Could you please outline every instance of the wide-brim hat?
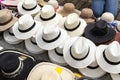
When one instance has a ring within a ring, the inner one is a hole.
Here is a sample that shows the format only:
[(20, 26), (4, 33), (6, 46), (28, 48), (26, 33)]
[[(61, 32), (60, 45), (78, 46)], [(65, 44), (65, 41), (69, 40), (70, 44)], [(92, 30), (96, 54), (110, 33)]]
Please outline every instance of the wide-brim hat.
[[(1, 73), (0, 78), (0, 80), (24, 80), (26, 77), (27, 79), (27, 77), (29, 73), (36, 63), (35, 64), (35, 59), (31, 56), (25, 54), (21, 52), (14, 50), (3, 50), (0, 52), (0, 56), (3, 56), (4, 58), (9, 55), (11, 56), (15, 56), (18, 57), (22, 64), (22, 67), (21, 65), (17, 73), (13, 75), (7, 74), (8, 75), (3, 74), (5, 75), (1, 75), (4, 73)], [(1, 66), (1, 68), (3, 64), (4, 65), (7, 63), (4, 63), (4, 60)], [(6, 66), (6, 69), (9, 67), (11, 66)], [(12, 67), (12, 64), (11, 65)], [(2, 68), (1, 69), (2, 71)]]
[[(91, 64), (94, 58), (94, 55), (93, 55), (95, 52), (96, 47), (94, 43), (88, 39), (85, 39), (87, 44), (89, 47), (89, 54), (87, 55), (88, 56), (81, 60), (75, 60), (70, 54), (70, 49), (73, 44), (76, 40), (80, 38), (81, 37), (71, 37), (70, 40), (69, 38), (65, 44), (63, 51), (64, 58), (67, 63), (71, 66), (75, 68), (84, 68), (90, 64)], [(84, 38), (83, 36), (82, 38)]]
[(110, 75), (112, 79), (113, 80), (120, 80), (120, 74), (119, 73), (117, 74), (110, 74)]
[[(45, 80), (47, 80), (48, 77), (48, 80), (51, 76), (47, 76), (46, 78), (45, 74), (46, 76), (46, 74), (51, 72), (52, 75), (54, 71), (56, 75), (52, 77), (54, 77), (58, 79), (56, 80), (62, 79), (63, 80), (67, 80), (65, 79), (69, 80), (73, 80), (75, 77), (73, 73), (68, 69), (64, 67), (62, 67), (58, 65), (46, 62), (42, 62), (44, 63), (40, 63), (35, 66), (31, 71), (28, 76), (27, 80), (38, 80), (42, 78), (44, 78), (45, 75), (46, 79), (42, 79)], [(59, 76), (55, 76), (58, 74), (59, 74)], [(59, 79), (57, 78), (60, 77)]]

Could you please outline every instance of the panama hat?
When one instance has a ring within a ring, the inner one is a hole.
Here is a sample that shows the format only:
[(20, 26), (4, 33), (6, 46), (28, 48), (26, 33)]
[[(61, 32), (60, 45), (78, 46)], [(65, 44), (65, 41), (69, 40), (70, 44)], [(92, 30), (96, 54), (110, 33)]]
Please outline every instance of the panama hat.
[(97, 52), (96, 57), (98, 65), (105, 71), (110, 73), (117, 74), (115, 73), (120, 73), (120, 46), (118, 42), (117, 41), (113, 41), (112, 43), (107, 46), (106, 45), (102, 45), (98, 46), (97, 50), (95, 51)]
[(43, 7), (43, 6), (48, 4), (46, 1), (42, 0), (37, 0), (38, 5), (41, 7)]
[(3, 35), (4, 39), (4, 40), (10, 44), (17, 44), (23, 41), (21, 40), (16, 38), (13, 33), (12, 27), (10, 28), (9, 29), (9, 30), (4, 31)]
[(12, 16), (12, 12), (10, 10), (6, 9), (2, 9), (1, 11), (0, 9), (0, 32), (4, 31), (11, 27), (12, 27), (12, 26), (17, 20), (17, 18)]
[(113, 39), (116, 33), (114, 29), (110, 28), (107, 26), (107, 22), (103, 20), (101, 20), (97, 21), (97, 22), (92, 24), (88, 24), (86, 28), (85, 27), (85, 32), (84, 33), (85, 37), (91, 40), (95, 43), (97, 44), (104, 43), (111, 40), (112, 39)]
[(73, 72), (72, 72), (68, 69), (64, 67), (51, 63), (45, 62), (41, 63), (40, 63), (35, 66), (31, 71), (28, 76), (27, 80), (74, 80), (75, 76), (74, 76)]
[(18, 21), (18, 22), (15, 23), (13, 27), (13, 32), (16, 38), (21, 39), (27, 39), (33, 36), (41, 26), (41, 23), (37, 21), (33, 20), (32, 16), (30, 14), (26, 14), (22, 16), (21, 16)]
[(66, 31), (58, 27), (58, 25), (49, 25), (45, 27), (42, 29), (44, 30), (40, 29), (39, 30), (36, 34), (36, 43), (37, 43), (39, 47), (45, 50), (51, 50), (57, 47), (63, 42), (64, 42), (64, 39), (65, 41), (68, 35)]
[(92, 9), (88, 8), (83, 8), (81, 11), (80, 17), (84, 19), (86, 22), (87, 23), (94, 23), (95, 21), (94, 17), (92, 16), (94, 16), (93, 13)]
[(120, 73), (118, 74), (110, 74), (110, 75), (112, 79), (113, 80), (120, 80)]
[(64, 42), (56, 48), (51, 50), (48, 50), (48, 55), (51, 61), (54, 63), (65, 66), (66, 65), (67, 65), (66, 61), (64, 60), (63, 53), (63, 49), (64, 45), (69, 38), (69, 35), (67, 39), (66, 37), (66, 41), (65, 39)]
[(22, 80), (26, 79), (28, 75), (31, 70), (36, 64), (35, 59), (31, 56), (27, 55), (22, 52), (21, 52), (14, 50), (2, 50), (0, 53), (0, 70), (1, 74), (0, 76), (0, 80)]
[(55, 12), (54, 8), (50, 5), (45, 5), (42, 9), (34, 18), (36, 20), (42, 22), (43, 25), (48, 24), (57, 24), (55, 23), (60, 24), (59, 22), (64, 18), (60, 15), (60, 14)]
[[(27, 50), (31, 53), (36, 54), (44, 53), (46, 51), (44, 50), (39, 47), (38, 46), (35, 39), (35, 35), (34, 35), (30, 38), (25, 40), (25, 46)], [(42, 28), (41, 27), (41, 29), (42, 29)]]
[[(94, 58), (94, 59), (90, 65), (89, 65), (85, 68), (78, 69), (83, 75), (94, 79), (95, 78), (99, 78), (103, 76), (103, 74), (104, 76), (106, 72), (100, 68), (100, 67), (97, 63), (96, 58)], [(94, 54), (93, 52), (93, 55), (98, 54), (97, 53), (97, 52)]]
[(84, 32), (84, 30), (87, 25), (85, 21), (83, 19), (79, 18), (79, 17), (76, 13), (72, 13), (68, 15), (65, 20), (63, 28), (66, 30), (71, 37), (74, 36), (81, 36)]
[(38, 5), (36, 0), (26, 0), (19, 2), (17, 8), (20, 15), (27, 14), (31, 14), (32, 15), (38, 13), (40, 11), (41, 7)]
[(68, 64), (69, 65), (72, 67), (77, 68), (84, 68), (88, 66), (90, 64), (91, 64), (94, 58), (94, 55), (93, 55), (95, 52), (96, 48), (95, 44), (91, 41), (83, 37), (72, 37), (68, 40), (67, 41), (64, 46), (63, 51), (64, 58), (65, 60)]
[(75, 8), (74, 4), (72, 3), (65, 3), (62, 9), (58, 10), (57, 12), (61, 14), (61, 15), (65, 17), (66, 16), (67, 16), (71, 13), (77, 13), (79, 16), (81, 13), (82, 12), (76, 9)]

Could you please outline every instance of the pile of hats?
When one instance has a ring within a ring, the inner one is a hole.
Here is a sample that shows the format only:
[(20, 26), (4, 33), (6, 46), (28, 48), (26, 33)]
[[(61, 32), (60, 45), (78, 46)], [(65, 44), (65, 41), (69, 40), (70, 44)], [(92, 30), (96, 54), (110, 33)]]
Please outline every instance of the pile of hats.
[[(117, 42), (120, 42), (120, 26), (119, 21), (115, 20), (113, 14), (109, 12), (103, 13), (103, 14), (100, 19), (101, 20), (96, 20), (93, 14), (93, 12), (90, 8), (86, 8), (82, 9), (82, 11), (77, 10), (73, 4), (71, 3), (65, 3), (64, 6), (60, 6), (58, 2), (55, 0), (49, 0), (47, 3), (43, 0), (21, 0), (23, 1), (18, 0), (16, 7), (17, 7), (18, 13), (21, 16), (18, 18), (14, 16), (11, 10), (5, 9), (0, 10), (0, 32), (3, 32), (3, 36), (4, 40), (10, 44), (18, 44), (24, 41), (25, 42), (25, 46), (28, 51), (33, 54), (43, 54), (48, 52), (48, 55), (51, 61), (51, 62), (64, 66), (68, 65), (76, 69), (85, 76), (92, 78), (99, 78), (106, 74), (106, 72), (111, 74), (112, 78), (116, 80), (116, 77), (120, 79), (119, 75), (120, 71), (120, 44)], [(30, 72), (29, 68), (29, 75), (27, 80), (54, 80), (52, 79), (59, 80), (63, 80), (65, 79), (74, 80), (75, 77), (72, 72), (63, 67), (50, 63), (40, 63), (31, 67), (35, 67)], [(7, 72), (3, 68), (2, 72), (4, 77), (8, 76), (8, 78), (16, 76), (20, 71), (20, 70), (12, 76), (7, 73), (13, 74), (16, 69), (18, 70), (19, 66), (13, 70), (13, 73), (11, 70)], [(1, 69), (1, 65), (10, 65), (8, 64), (2, 63), (2, 60), (6, 59), (10, 56), (9, 55), (4, 58), (0, 58), (0, 67)], [(3, 1), (3, 3), (7, 5), (7, 7), (12, 6), (14, 5)], [(13, 58), (17, 59), (19, 58), (17, 58), (13, 56)], [(0, 54), (1, 57), (3, 55), (1, 54)], [(9, 6), (6, 4), (10, 4)], [(16, 65), (19, 63), (15, 63)], [(24, 75), (23, 73), (21, 76)], [(12, 53), (14, 52), (13, 50)]]

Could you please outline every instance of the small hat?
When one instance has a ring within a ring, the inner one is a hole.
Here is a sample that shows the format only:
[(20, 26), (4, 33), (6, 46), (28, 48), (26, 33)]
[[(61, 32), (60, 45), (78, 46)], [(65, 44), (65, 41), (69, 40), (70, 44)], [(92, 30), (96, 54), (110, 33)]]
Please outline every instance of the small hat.
[(38, 13), (40, 11), (41, 7), (38, 5), (36, 0), (25, 0), (20, 2), (19, 2), (17, 7), (19, 14), (23, 15), (24, 14), (31, 14), (32, 15)]
[(45, 62), (41, 63), (40, 63), (35, 66), (31, 71), (28, 76), (27, 80), (74, 80), (75, 76), (74, 76), (73, 72), (72, 72), (68, 69), (64, 67), (51, 63)]
[(108, 45), (102, 45), (98, 46), (97, 50), (95, 51), (97, 52), (96, 55), (97, 62), (100, 67), (105, 71), (109, 73), (111, 73), (115, 74), (120, 73), (120, 46), (118, 42), (117, 41), (113, 41), (112, 43), (107, 46)]
[(0, 70), (1, 74), (0, 76), (0, 80), (22, 80), (26, 79), (29, 73), (34, 66), (35, 65), (35, 61), (33, 57), (22, 53), (22, 52), (17, 51), (13, 50), (2, 50), (0, 53)]
[(110, 74), (110, 75), (112, 79), (113, 80), (120, 80), (120, 73), (116, 74)]
[(45, 5), (40, 12), (41, 13), (39, 13), (33, 18), (36, 20), (42, 22), (42, 24), (46, 25), (47, 24), (56, 24), (57, 23), (58, 25), (63, 18), (60, 14), (55, 12), (54, 8), (50, 5)]
[(12, 27), (10, 29), (5, 31), (3, 34), (4, 40), (10, 44), (18, 44), (23, 41), (15, 37), (15, 35), (14, 35)]
[(16, 38), (21, 39), (27, 39), (33, 36), (41, 26), (41, 23), (37, 21), (33, 20), (32, 16), (30, 14), (26, 14), (22, 16), (21, 16), (18, 21), (18, 22), (15, 23), (13, 27), (13, 32)]
[(88, 66), (90, 64), (91, 64), (94, 58), (94, 55), (93, 55), (95, 52), (96, 48), (95, 44), (91, 41), (83, 37), (73, 37), (68, 40), (67, 41), (64, 46), (63, 53), (65, 61), (72, 67), (77, 68), (84, 68)]
[(95, 21), (94, 16), (93, 18), (93, 13), (92, 9), (88, 8), (83, 8), (85, 9), (82, 9), (80, 16), (82, 18), (88, 23), (94, 23)]
[(85, 34), (84, 34), (86, 38), (90, 39), (91, 40), (95, 43), (97, 44), (104, 43), (113, 39), (116, 33), (114, 29), (110, 28), (107, 26), (107, 22), (103, 20), (100, 20), (95, 23), (93, 24), (88, 24), (86, 28), (85, 29)]
[(45, 27), (42, 29), (44, 30), (40, 29), (39, 30), (36, 34), (36, 41), (39, 47), (45, 50), (51, 50), (57, 47), (63, 42), (64, 42), (64, 39), (65, 41), (68, 36), (67, 32), (64, 30), (58, 27), (58, 25), (49, 25)]
[(68, 15), (65, 20), (63, 27), (68, 33), (71, 37), (74, 36), (81, 36), (84, 32), (84, 30), (87, 25), (85, 21), (83, 19), (79, 18), (79, 17), (76, 13), (72, 13)]
[[(35, 39), (35, 35), (33, 35), (30, 39), (26, 39), (25, 42), (25, 46), (27, 50), (31, 53), (36, 54), (44, 53), (46, 51), (44, 50), (39, 47), (38, 46)], [(41, 28), (42, 30), (42, 27)]]
[(11, 27), (13, 26), (11, 25), (15, 25), (14, 24), (18, 19), (17, 18), (12, 16), (12, 12), (10, 10), (6, 9), (2, 9), (1, 11), (0, 9), (0, 32), (4, 31)]
[(61, 15), (65, 17), (66, 16), (67, 16), (71, 13), (77, 13), (79, 16), (81, 13), (79, 10), (75, 9), (75, 5), (72, 3), (65, 3), (63, 8), (58, 11), (57, 12), (61, 14)]
[(38, 5), (41, 7), (43, 7), (43, 6), (48, 4), (46, 1), (42, 0), (37, 0)]

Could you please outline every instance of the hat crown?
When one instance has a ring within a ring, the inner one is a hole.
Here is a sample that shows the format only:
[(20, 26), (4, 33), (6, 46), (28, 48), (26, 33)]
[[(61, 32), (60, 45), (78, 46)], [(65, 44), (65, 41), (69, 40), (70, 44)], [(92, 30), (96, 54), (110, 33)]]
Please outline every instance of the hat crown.
[(57, 8), (59, 5), (57, 0), (49, 0), (48, 3), (49, 4), (53, 6), (55, 8)]
[(63, 54), (63, 49), (64, 45), (63, 44), (61, 45), (56, 48), (55, 48), (57, 52)]
[(97, 61), (96, 60), (95, 58), (90, 65), (88, 65), (93, 67), (98, 65)]
[(0, 23), (2, 24), (8, 22), (12, 17), (11, 11), (7, 9), (2, 9), (4, 10), (0, 10)]
[(35, 21), (33, 19), (31, 15), (27, 14), (26, 14), (22, 16), (21, 16), (18, 21), (20, 31), (21, 30), (25, 30), (29, 28), (33, 25)]
[(36, 42), (35, 36), (31, 37), (31, 40), (34, 42)]
[(85, 18), (89, 18), (93, 16), (93, 12), (92, 9), (88, 8), (83, 8), (85, 9), (82, 9), (81, 13), (81, 17)]
[(120, 61), (120, 46), (118, 42), (117, 41), (113, 41), (112, 43), (108, 45), (107, 50), (106, 48), (105, 52), (106, 57), (109, 61), (116, 62)]
[(71, 13), (71, 14), (67, 16), (65, 23), (65, 27), (69, 29), (72, 29), (76, 27), (80, 22), (79, 16), (75, 13)]
[(55, 13), (54, 8), (50, 5), (46, 5), (42, 8), (41, 13), (41, 17), (44, 18), (48, 18), (52, 17)]
[(67, 12), (72, 12), (76, 9), (75, 8), (74, 4), (70, 3), (66, 3), (65, 5), (64, 3), (64, 8), (63, 9)]
[(23, 5), (24, 8), (29, 9), (30, 9), (36, 6), (37, 4), (36, 0), (24, 0)]
[(13, 28), (11, 28), (13, 27), (9, 28), (9, 32), (12, 33), (13, 33)]
[(85, 57), (88, 51), (89, 47), (85, 41), (86, 41), (84, 37), (81, 37), (79, 38), (75, 41), (71, 47), (71, 51), (72, 53), (71, 54), (76, 58), (81, 58)]

